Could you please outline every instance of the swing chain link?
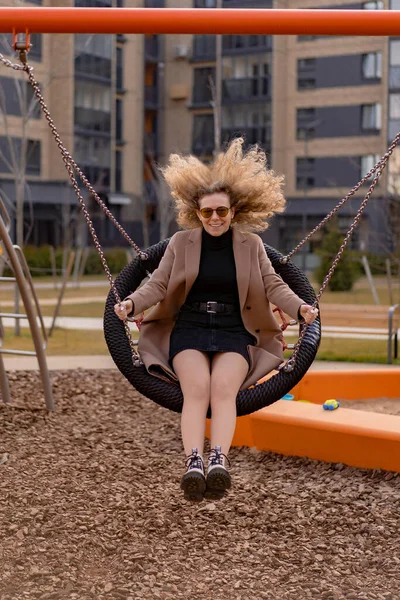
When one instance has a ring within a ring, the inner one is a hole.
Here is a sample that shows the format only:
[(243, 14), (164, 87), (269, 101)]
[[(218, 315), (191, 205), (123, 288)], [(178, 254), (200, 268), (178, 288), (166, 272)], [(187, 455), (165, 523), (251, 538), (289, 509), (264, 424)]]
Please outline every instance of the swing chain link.
[[(79, 177), (105, 213), (128, 242), (135, 250), (142, 260), (146, 260), (149, 256), (137, 246), (114, 217), (103, 202), (64, 146), (53, 121), (40, 90), (39, 85), (33, 76), (33, 67), (24, 62), (22, 66), (11, 62), (0, 54), (0, 61), (9, 67), (26, 72), (37, 99), (40, 105), (60, 151), (72, 185), (77, 196), (95, 246), (115, 297), (117, 303), (121, 304), (121, 299), (116, 287), (113, 277), (109, 268), (104, 254), (82, 195), (76, 180), (74, 170), (78, 173)], [(124, 320), (124, 327), (132, 353), (133, 365), (140, 366), (142, 362), (133, 342), (130, 329), (127, 320)]]
[(367, 181), (375, 174), (379, 178), (388, 161), (394, 150), (400, 141), (400, 131), (394, 139), (387, 151), (378, 162), (349, 192), (315, 228), (289, 253), (280, 259), (281, 264), (287, 264), (294, 254), (298, 252), (312, 236), (322, 228), (328, 220), (332, 218), (338, 211), (359, 189)]
[[(363, 212), (375, 188), (378, 183), (383, 171), (387, 165), (390, 156), (400, 140), (400, 132), (395, 138), (384, 157), (375, 166), (352, 191), (355, 190), (375, 172), (375, 175), (366, 195), (360, 206), (352, 223), (340, 247), (324, 280), (313, 304), (313, 308), (317, 307), (321, 297), (327, 286), (348, 243), (353, 232), (360, 220)], [(285, 372), (289, 373), (293, 371), (302, 341), (306, 332), (308, 324), (301, 324), (299, 337), (295, 345), (292, 355), (283, 368)], [(346, 198), (347, 199), (350, 197), (351, 191)], [(312, 236), (312, 231), (308, 237)]]

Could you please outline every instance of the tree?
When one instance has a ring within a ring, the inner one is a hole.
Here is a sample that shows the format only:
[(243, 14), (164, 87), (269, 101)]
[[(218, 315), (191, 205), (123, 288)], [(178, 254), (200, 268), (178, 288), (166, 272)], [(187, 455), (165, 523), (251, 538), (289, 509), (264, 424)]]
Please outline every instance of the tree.
[[(339, 230), (337, 224), (337, 219), (334, 220), (327, 229), (326, 235), (324, 235), (321, 247), (318, 252), (321, 258), (321, 262), (315, 273), (318, 283), (322, 284), (343, 242), (343, 235)], [(339, 261), (329, 282), (328, 287), (331, 291), (349, 291), (353, 288), (353, 284), (359, 276), (360, 271), (350, 251), (345, 249)]]

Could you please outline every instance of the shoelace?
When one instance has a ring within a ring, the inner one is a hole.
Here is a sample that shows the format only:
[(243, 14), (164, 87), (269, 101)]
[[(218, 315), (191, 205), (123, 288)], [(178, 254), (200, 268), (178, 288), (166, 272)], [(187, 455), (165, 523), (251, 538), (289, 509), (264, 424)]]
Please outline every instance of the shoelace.
[(188, 456), (186, 460), (186, 466), (187, 470), (189, 470), (193, 468), (196, 468), (204, 470), (204, 463), (202, 458), (199, 454), (198, 456), (197, 450), (193, 450), (191, 455)]
[(208, 466), (212, 466), (219, 465), (224, 466), (222, 458), (223, 459), (224, 457), (227, 462), (227, 463), (230, 468), (230, 462), (227, 456), (220, 451), (220, 447), (218, 446), (215, 448), (210, 450), (210, 455), (208, 459)]

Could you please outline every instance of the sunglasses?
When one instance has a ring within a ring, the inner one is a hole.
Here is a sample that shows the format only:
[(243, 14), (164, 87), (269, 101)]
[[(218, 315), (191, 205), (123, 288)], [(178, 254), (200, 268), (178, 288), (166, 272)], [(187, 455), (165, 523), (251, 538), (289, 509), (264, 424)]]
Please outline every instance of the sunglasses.
[(207, 207), (200, 209), (200, 213), (203, 218), (210, 218), (213, 214), (215, 211), (219, 217), (226, 217), (228, 214), (230, 210), (231, 209), (226, 207), (222, 206), (215, 209), (209, 208)]

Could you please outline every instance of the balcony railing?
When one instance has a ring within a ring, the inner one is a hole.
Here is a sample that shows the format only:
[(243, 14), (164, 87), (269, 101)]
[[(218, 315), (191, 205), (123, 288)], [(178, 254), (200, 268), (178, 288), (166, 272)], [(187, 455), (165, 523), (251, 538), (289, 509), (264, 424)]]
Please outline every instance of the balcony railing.
[(75, 128), (86, 131), (110, 134), (111, 128), (111, 114), (108, 112), (87, 108), (79, 107), (75, 107)]
[(270, 79), (268, 75), (264, 77), (233, 79), (228, 79), (223, 81), (222, 90), (222, 99), (224, 103), (232, 103), (236, 102), (245, 103), (255, 101), (265, 100), (270, 98)]
[(146, 85), (145, 88), (145, 108), (156, 109), (158, 108), (158, 88), (155, 86)]
[(144, 150), (147, 155), (152, 156), (156, 156), (158, 152), (158, 138), (156, 133), (152, 132), (146, 132), (144, 138)]
[(225, 35), (222, 39), (222, 50), (224, 54), (238, 53), (259, 51), (267, 51), (272, 49), (272, 37), (265, 35)]
[(216, 37), (211, 35), (195, 35), (193, 42), (193, 51), (192, 60), (200, 60), (204, 61), (209, 60), (215, 60), (216, 56)]
[(248, 145), (260, 144), (264, 147), (270, 147), (271, 141), (271, 125), (264, 125), (266, 126), (250, 127), (238, 127), (222, 128), (221, 135), (222, 141), (225, 142), (237, 137), (243, 136), (245, 140), (245, 144)]
[(148, 61), (157, 61), (159, 57), (159, 39), (156, 35), (151, 37), (145, 37), (145, 59)]
[(85, 75), (85, 78), (90, 78), (95, 79), (100, 78), (103, 80), (111, 81), (111, 60), (106, 58), (101, 57), (90, 54), (81, 54), (75, 58), (75, 73)]

